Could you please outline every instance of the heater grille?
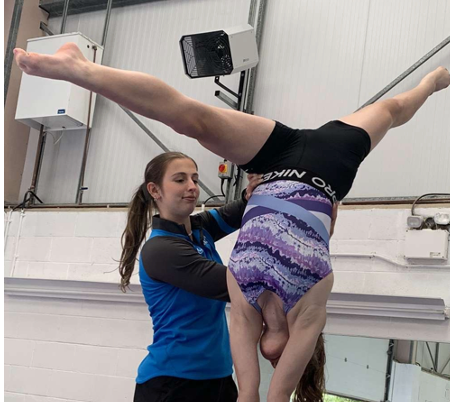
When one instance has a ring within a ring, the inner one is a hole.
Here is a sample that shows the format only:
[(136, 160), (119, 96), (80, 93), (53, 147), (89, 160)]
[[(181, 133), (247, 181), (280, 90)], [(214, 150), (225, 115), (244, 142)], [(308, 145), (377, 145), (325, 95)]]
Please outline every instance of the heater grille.
[(183, 36), (180, 41), (184, 64), (186, 74), (192, 78), (196, 78), (221, 75), (229, 75), (233, 70), (233, 66), (229, 41), (228, 36), (224, 31), (215, 31), (202, 34)]

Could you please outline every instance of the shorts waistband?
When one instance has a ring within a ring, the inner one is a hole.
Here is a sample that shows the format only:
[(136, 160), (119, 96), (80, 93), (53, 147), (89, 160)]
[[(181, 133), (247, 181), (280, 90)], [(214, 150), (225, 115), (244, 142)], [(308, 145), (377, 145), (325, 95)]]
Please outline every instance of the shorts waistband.
[(305, 169), (299, 168), (287, 168), (267, 173), (262, 176), (263, 183), (273, 182), (279, 180), (289, 180), (301, 182), (310, 185), (323, 193), (333, 204), (338, 201), (337, 195), (335, 190), (324, 180), (315, 174)]

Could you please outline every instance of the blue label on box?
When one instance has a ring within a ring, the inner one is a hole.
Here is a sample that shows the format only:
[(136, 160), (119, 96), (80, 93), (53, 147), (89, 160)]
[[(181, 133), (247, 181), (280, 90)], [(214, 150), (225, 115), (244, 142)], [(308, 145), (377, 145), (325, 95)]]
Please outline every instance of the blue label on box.
[(65, 114), (65, 109), (58, 109), (58, 110), (57, 114)]

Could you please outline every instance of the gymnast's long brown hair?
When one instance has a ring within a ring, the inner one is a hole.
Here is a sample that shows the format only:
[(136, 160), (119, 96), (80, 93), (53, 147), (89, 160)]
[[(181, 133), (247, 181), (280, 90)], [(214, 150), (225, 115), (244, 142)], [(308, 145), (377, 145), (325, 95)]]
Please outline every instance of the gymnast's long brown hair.
[(323, 395), (325, 391), (325, 365), (326, 361), (324, 339), (322, 332), (318, 339), (313, 356), (307, 366), (303, 375), (296, 388), (294, 395), (294, 402), (323, 402)]
[(122, 252), (119, 265), (119, 270), (121, 277), (121, 283), (120, 288), (124, 293), (129, 285), (131, 276), (134, 270), (137, 255), (140, 247), (145, 238), (147, 232), (151, 226), (151, 221), (153, 214), (158, 210), (155, 202), (148, 192), (147, 185), (150, 181), (161, 187), (164, 175), (170, 162), (176, 159), (190, 159), (197, 165), (193, 159), (186, 155), (180, 152), (166, 152), (155, 157), (146, 166), (143, 182), (133, 196), (129, 205), (127, 220), (127, 224), (121, 238), (122, 248)]

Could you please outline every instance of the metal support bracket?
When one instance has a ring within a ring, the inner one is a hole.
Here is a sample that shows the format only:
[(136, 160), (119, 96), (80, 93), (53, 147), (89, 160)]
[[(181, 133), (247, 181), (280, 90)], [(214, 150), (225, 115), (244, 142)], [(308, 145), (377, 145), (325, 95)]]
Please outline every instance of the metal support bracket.
[(215, 96), (230, 107), (235, 110), (238, 110), (238, 103), (234, 101), (229, 97), (220, 91), (218, 90), (216, 91), (215, 92)]
[(237, 98), (237, 102), (232, 99), (220, 91), (215, 91), (215, 96), (217, 97), (233, 109), (238, 111), (241, 110), (242, 101), (243, 97), (243, 91), (245, 80), (246, 72), (242, 70), (240, 77), (238, 93), (235, 92), (220, 82), (220, 76), (216, 76), (214, 82), (220, 87), (232, 95)]
[(50, 36), (53, 36), (54, 34), (48, 27), (45, 23), (41, 21), (40, 24), (40, 28), (39, 26), (40, 30), (41, 30), (46, 33)]

